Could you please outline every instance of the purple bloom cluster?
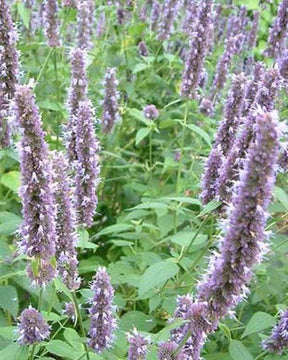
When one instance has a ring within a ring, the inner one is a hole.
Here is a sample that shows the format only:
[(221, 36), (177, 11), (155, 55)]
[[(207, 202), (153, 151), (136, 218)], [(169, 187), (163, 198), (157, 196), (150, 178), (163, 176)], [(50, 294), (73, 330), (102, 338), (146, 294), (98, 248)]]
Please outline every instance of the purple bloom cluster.
[(94, 0), (79, 0), (78, 4), (77, 27), (77, 35), (78, 47), (81, 49), (91, 49), (93, 45), (91, 39), (93, 32), (94, 16), (95, 8), (95, 4)]
[(71, 302), (67, 303), (65, 303), (65, 309), (63, 310), (63, 314), (67, 316), (73, 320), (71, 321), (75, 321), (76, 317), (76, 312), (74, 304)]
[(200, 104), (199, 108), (200, 112), (207, 116), (211, 116), (213, 113), (213, 104), (211, 100), (204, 98), (203, 98)]
[(264, 349), (267, 350), (272, 353), (276, 353), (280, 355), (282, 354), (284, 350), (288, 349), (288, 310), (287, 310), (283, 312), (282, 311), (278, 324), (273, 328), (271, 336), (262, 343)]
[(276, 165), (279, 153), (279, 140), (278, 117), (276, 112), (266, 113), (258, 110), (256, 128), (256, 138), (249, 148), (243, 170), (241, 171), (239, 183), (235, 186), (232, 201), (233, 208), (228, 210), (228, 217), (224, 236), (220, 243), (220, 253), (211, 258), (210, 268), (207, 274), (198, 286), (198, 299), (207, 302), (208, 319), (212, 323), (217, 324), (219, 319), (229, 313), (247, 293), (246, 285), (251, 279), (253, 266), (258, 263), (265, 248), (264, 243), (268, 235), (265, 233), (266, 213), (275, 179)]
[(151, 29), (154, 31), (156, 29), (160, 15), (161, 7), (159, 2), (157, 1), (153, 1), (152, 7), (151, 10)]
[(65, 7), (72, 8), (77, 8), (78, 2), (78, 0), (64, 0), (63, 2), (63, 6)]
[(103, 105), (102, 124), (103, 132), (107, 133), (111, 132), (116, 122), (120, 121), (119, 108), (118, 101), (119, 95), (117, 89), (118, 83), (116, 79), (116, 72), (115, 68), (108, 68), (105, 75), (104, 86), (104, 92), (105, 90), (104, 97)]
[(249, 49), (253, 49), (255, 47), (257, 39), (257, 35), (259, 23), (259, 18), (260, 14), (259, 11), (255, 10), (253, 13), (253, 20), (251, 25), (251, 29), (248, 36), (248, 45)]
[(63, 154), (59, 152), (54, 152), (53, 157), (54, 199), (55, 199), (57, 211), (56, 212), (56, 224), (57, 240), (56, 247), (57, 269), (64, 283), (69, 289), (74, 290), (78, 289), (80, 285), (80, 281), (77, 268), (78, 261), (77, 260), (77, 253), (75, 248), (77, 240), (77, 236), (75, 230), (76, 226), (74, 208), (71, 199), (71, 186), (68, 174), (69, 167), (66, 159)]
[(114, 338), (114, 333), (116, 326), (116, 320), (113, 314), (115, 309), (113, 305), (114, 290), (110, 283), (110, 278), (105, 268), (99, 268), (93, 280), (91, 288), (94, 294), (91, 307), (89, 311), (90, 313), (91, 323), (89, 333), (89, 346), (97, 353), (101, 352), (107, 348), (110, 348)]
[(176, 17), (179, 3), (179, 0), (164, 0), (161, 10), (162, 15), (161, 16), (161, 22), (159, 23), (158, 30), (158, 34), (157, 38), (162, 41), (168, 39), (172, 31), (173, 24)]
[(10, 102), (14, 95), (16, 85), (18, 81), (18, 53), (16, 49), (17, 35), (13, 25), (10, 11), (10, 7), (7, 0), (0, 0), (0, 148), (6, 147), (11, 144), (11, 127), (8, 120), (10, 113)]
[(287, 84), (288, 78), (288, 51), (285, 51), (283, 55), (281, 57), (279, 61), (279, 70), (282, 77), (286, 82)]
[(145, 118), (150, 119), (154, 119), (158, 118), (159, 114), (159, 113), (155, 105), (147, 105), (144, 109), (144, 114)]
[(56, 47), (60, 46), (59, 33), (59, 29), (58, 8), (58, 4), (57, 0), (45, 0), (44, 7), (44, 19), (45, 35), (49, 46), (52, 47)]
[(16, 87), (15, 98), (15, 104), (16, 118), (20, 127), (21, 133), (20, 155), (21, 163), (21, 184), (20, 195), (22, 199), (23, 208), (22, 211), (24, 220), (20, 230), (21, 236), (21, 246), (25, 254), (32, 257), (36, 257), (39, 261), (36, 271), (30, 267), (29, 273), (33, 280), (40, 285), (45, 284), (47, 277), (51, 279), (54, 273), (53, 267), (50, 263), (51, 258), (55, 255), (56, 234), (55, 217), (55, 211), (52, 188), (51, 166), (48, 157), (48, 146), (44, 139), (44, 135), (38, 109), (35, 103), (35, 98), (29, 86), (19, 86)]
[(158, 349), (158, 359), (161, 360), (185, 360), (186, 358), (182, 351), (177, 355), (175, 357), (174, 353), (177, 349), (178, 348), (178, 344), (177, 343), (173, 341), (168, 341), (170, 342), (164, 342), (159, 344)]
[(197, 18), (198, 2), (195, 0), (192, 1), (189, 1), (186, 5), (186, 15), (183, 24), (182, 28), (184, 32), (185, 33), (191, 37), (194, 31), (195, 21)]
[(146, 44), (144, 41), (141, 41), (140, 43), (139, 41), (138, 48), (139, 55), (146, 57), (149, 54), (148, 51)]
[(127, 337), (129, 345), (128, 356), (128, 360), (146, 360), (147, 355), (148, 351), (148, 346), (150, 342), (147, 338), (143, 336), (138, 333), (137, 329), (133, 329), (133, 331), (132, 332), (127, 334)]
[(79, 49), (73, 49), (70, 55), (71, 67), (71, 80), (67, 103), (69, 112), (69, 118), (67, 126), (68, 133), (67, 136), (67, 149), (69, 160), (72, 164), (77, 159), (76, 146), (76, 135), (77, 113), (80, 101), (82, 101), (86, 98), (87, 94), (88, 85), (86, 71), (86, 56), (85, 52)]
[(267, 49), (265, 50), (265, 54), (269, 56), (276, 56), (276, 57), (280, 54), (284, 44), (283, 44), (285, 39), (288, 25), (288, 10), (287, 12), (288, 4), (288, 0), (282, 0), (279, 5), (277, 15), (273, 23), (269, 33)]
[(49, 337), (50, 333), (50, 328), (48, 324), (44, 320), (42, 316), (39, 311), (30, 306), (30, 307), (24, 310), (21, 314), (19, 319), (18, 328), (19, 337), (18, 338), (18, 342), (22, 345), (31, 345), (36, 344), (41, 342), (45, 339)]
[(181, 93), (182, 96), (188, 98), (196, 98), (196, 91), (200, 81), (203, 70), (204, 61), (208, 51), (211, 36), (212, 28), (212, 14), (213, 0), (203, 0), (199, 6), (198, 14), (198, 18), (195, 27), (195, 33), (193, 33), (192, 39), (190, 45), (190, 49), (187, 55), (186, 61), (185, 68), (182, 78)]
[(95, 213), (98, 201), (96, 193), (96, 190), (99, 183), (99, 175), (100, 171), (99, 166), (99, 155), (100, 147), (94, 131), (94, 111), (90, 101), (87, 100), (80, 102), (77, 114), (76, 139), (76, 146), (77, 158), (75, 183), (76, 183), (75, 195), (76, 199), (75, 201), (76, 205), (77, 217), (78, 224), (84, 224), (88, 226), (91, 226), (93, 222), (93, 217)]

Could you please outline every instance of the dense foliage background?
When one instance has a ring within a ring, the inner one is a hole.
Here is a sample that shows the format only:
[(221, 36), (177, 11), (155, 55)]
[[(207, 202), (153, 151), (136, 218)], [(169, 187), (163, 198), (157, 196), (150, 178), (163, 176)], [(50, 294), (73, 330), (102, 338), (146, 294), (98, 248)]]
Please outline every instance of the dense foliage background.
[[(77, 295), (82, 307), (84, 326), (88, 328), (89, 320), (85, 311), (90, 294), (89, 283), (99, 264), (107, 267), (116, 295), (118, 326), (115, 345), (111, 351), (98, 355), (91, 353), (91, 359), (124, 359), (127, 355), (126, 332), (135, 326), (142, 334), (149, 334), (152, 341), (148, 359), (156, 359), (156, 343), (169, 339), (168, 319), (173, 315), (177, 295), (194, 292), (197, 281), (205, 271), (208, 256), (217, 246), (220, 215), (214, 210), (220, 204), (214, 201), (203, 207), (199, 198), (204, 161), (210, 152), (214, 134), (222, 115), (230, 77), (215, 107), (215, 113), (208, 117), (200, 113), (198, 102), (193, 100), (186, 102), (178, 95), (184, 66), (179, 49), (189, 46), (187, 36), (182, 32), (179, 19), (169, 40), (159, 41), (149, 25), (149, 18), (140, 20), (138, 11), (145, 2), (138, 1), (129, 8), (131, 18), (122, 25), (118, 24), (116, 6), (96, 0), (95, 29), (104, 13), (106, 19), (104, 31), (93, 40), (93, 46), (88, 55), (89, 97), (96, 108), (97, 117), (101, 118), (103, 94), (103, 79), (107, 67), (116, 67), (119, 83), (121, 121), (110, 135), (102, 134), (100, 120), (96, 126), (101, 145), (101, 181), (98, 191), (99, 202), (93, 226), (89, 229), (79, 228), (78, 258), (82, 285)], [(269, 334), (280, 310), (287, 308), (288, 272), (287, 214), (288, 209), (287, 176), (283, 173), (278, 176), (267, 228), (273, 232), (269, 252), (261, 265), (256, 268), (248, 298), (238, 306), (235, 319), (225, 318), (205, 346), (203, 356), (208, 360), (249, 360), (256, 359), (275, 360), (280, 357), (263, 352), (260, 342)], [(61, 126), (67, 122), (67, 109), (65, 105), (70, 80), (69, 51), (75, 40), (76, 9), (59, 9), (63, 46), (52, 50), (46, 45), (41, 27), (32, 32), (30, 27), (31, 13), (20, 0), (13, 4), (13, 16), (19, 32), (18, 48), (21, 54), (22, 84), (32, 79), (36, 81), (35, 92), (50, 148), (61, 150), (64, 146)], [(1, 238), (0, 291), (0, 358), (4, 360), (25, 359), (28, 355), (28, 347), (21, 347), (14, 341), (17, 315), (30, 304), (37, 306), (39, 290), (31, 286), (25, 271), (26, 261), (24, 256), (17, 254), (15, 232), (21, 222), (21, 203), (18, 195), (19, 183), (19, 164), (17, 148), (13, 147), (0, 151), (0, 234)], [(84, 352), (77, 326), (62, 313), (65, 302), (71, 301), (71, 296), (59, 278), (44, 289), (42, 304), (42, 313), (52, 326), (53, 334), (49, 341), (39, 345), (38, 359), (80, 359)], [(245, 5), (251, 18), (253, 10), (261, 10), (257, 47), (234, 57), (230, 72), (239, 74), (243, 69), (243, 59), (251, 55), (269, 65), (273, 60), (263, 57), (262, 52), (266, 45), (269, 27), (277, 11), (278, 1), (264, 2), (249, 0), (244, 2), (234, 1), (235, 8), (226, 8), (225, 17), (235, 13), (238, 5)], [(224, 48), (223, 40), (211, 49), (204, 65), (208, 73), (208, 84), (201, 90), (201, 97), (208, 96), (216, 66)], [(155, 121), (144, 118), (143, 107), (152, 103), (158, 108), (160, 115)], [(281, 120), (286, 121), (287, 94), (283, 89), (277, 105)], [(137, 44), (145, 40), (149, 52), (148, 56), (139, 56)], [(177, 17), (182, 18), (185, 13), (180, 11)], [(288, 355), (282, 355), (281, 359), (288, 359)]]

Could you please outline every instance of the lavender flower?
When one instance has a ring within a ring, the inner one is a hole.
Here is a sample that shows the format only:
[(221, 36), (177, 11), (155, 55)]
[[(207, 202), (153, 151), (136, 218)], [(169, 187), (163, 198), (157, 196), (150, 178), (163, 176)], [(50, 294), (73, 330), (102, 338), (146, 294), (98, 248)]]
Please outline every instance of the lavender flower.
[(288, 6), (288, 0), (282, 0), (279, 5), (277, 15), (269, 32), (268, 43), (265, 53), (268, 56), (273, 56), (277, 57), (278, 54), (281, 54), (281, 52), (283, 45), (284, 40), (286, 35), (288, 23), (288, 14), (287, 10)]
[(63, 6), (66, 7), (71, 8), (75, 8), (76, 10), (77, 6), (78, 0), (64, 0), (63, 2)]
[(16, 49), (17, 35), (13, 24), (9, 5), (7, 0), (1, 0), (0, 3), (0, 148), (6, 147), (11, 144), (11, 127), (8, 120), (10, 113), (10, 100), (14, 97), (15, 87), (18, 81), (19, 72), (18, 69), (18, 53)]
[(158, 118), (159, 114), (159, 113), (155, 105), (147, 105), (144, 109), (144, 114), (145, 118), (150, 119), (154, 119)]
[(259, 18), (260, 14), (257, 10), (253, 12), (253, 20), (251, 25), (251, 29), (248, 38), (248, 47), (249, 49), (253, 49), (255, 47), (257, 38), (257, 34), (259, 23)]
[(91, 226), (93, 222), (93, 218), (96, 208), (98, 200), (96, 194), (96, 190), (99, 183), (99, 175), (100, 171), (99, 166), (99, 153), (100, 149), (99, 144), (94, 132), (94, 111), (90, 102), (87, 99), (86, 101), (80, 102), (77, 114), (76, 141), (77, 162), (76, 171), (76, 177), (75, 181), (76, 185), (75, 193), (76, 201), (77, 218), (79, 224), (84, 224), (88, 226)]
[[(25, 254), (32, 257), (36, 257), (39, 261), (38, 273), (41, 277), (41, 272), (46, 273), (49, 262), (55, 253), (56, 236), (55, 217), (55, 208), (53, 203), (52, 188), (51, 167), (48, 158), (48, 146), (44, 139), (44, 133), (41, 127), (41, 121), (37, 107), (35, 103), (35, 98), (29, 86), (19, 86), (16, 87), (15, 98), (15, 104), (16, 118), (19, 124), (21, 131), (20, 157), (21, 183), (20, 196), (22, 199), (23, 207), (22, 212), (24, 220), (20, 230), (22, 239), (21, 246)], [(53, 271), (50, 267), (50, 277), (53, 277)], [(37, 273), (34, 272), (37, 279)]]
[(77, 27), (78, 25), (77, 34), (78, 47), (81, 49), (91, 49), (93, 46), (91, 39), (93, 32), (94, 15), (95, 9), (95, 4), (94, 0), (79, 0), (78, 4)]
[(212, 257), (208, 273), (198, 286), (198, 298), (202, 301), (207, 301), (207, 308), (209, 321), (216, 325), (219, 319), (228, 314), (230, 310), (234, 308), (247, 292), (246, 285), (251, 279), (253, 266), (259, 262), (264, 249), (264, 242), (268, 236), (265, 232), (266, 214), (275, 180), (276, 166), (279, 153), (279, 142), (278, 117), (276, 112), (264, 113), (258, 109), (255, 141), (249, 148), (243, 171), (241, 171), (239, 183), (235, 187), (235, 192), (232, 198), (233, 207), (228, 215), (224, 236), (220, 243), (220, 253)]
[(73, 320), (71, 321), (75, 321), (76, 317), (76, 311), (73, 303), (71, 302), (69, 303), (65, 303), (65, 309), (63, 310), (63, 314), (67, 316)]
[(139, 334), (137, 330), (134, 328), (132, 332), (127, 334), (127, 336), (129, 344), (128, 356), (128, 360), (145, 360), (148, 352), (148, 346), (150, 342), (147, 338)]
[(118, 23), (119, 25), (123, 25), (124, 24), (126, 15), (124, 10), (123, 8), (119, 6), (117, 9), (117, 17)]
[(214, 78), (212, 88), (213, 86), (213, 91), (212, 98), (224, 87), (227, 77), (228, 71), (232, 61), (233, 55), (235, 54), (236, 50), (235, 43), (236, 45), (237, 36), (235, 37), (229, 37), (225, 42), (225, 49), (217, 64), (216, 73)]
[(177, 355), (175, 357), (174, 353), (177, 349), (178, 348), (178, 344), (176, 342), (170, 341), (169, 342), (161, 343), (159, 344), (158, 349), (158, 359), (161, 360), (184, 360), (186, 359), (185, 355), (181, 352)]
[(207, 116), (211, 116), (213, 113), (213, 104), (211, 100), (204, 98), (203, 98), (200, 104), (199, 108), (200, 112)]
[(54, 197), (57, 205), (56, 220), (57, 241), (56, 246), (56, 255), (58, 272), (66, 286), (73, 291), (79, 288), (80, 284), (77, 267), (78, 262), (77, 259), (77, 253), (75, 248), (77, 240), (77, 237), (75, 231), (76, 226), (74, 209), (72, 205), (71, 196), (71, 182), (68, 176), (68, 172), (69, 166), (63, 154), (55, 152), (53, 155), (54, 190)]
[(99, 16), (97, 20), (96, 37), (99, 38), (100, 38), (105, 34), (106, 30), (106, 21), (105, 12), (102, 12)]
[(288, 51), (285, 51), (281, 58), (280, 57), (279, 64), (279, 70), (282, 77), (287, 83), (288, 79)]
[(57, 276), (57, 274), (55, 262), (54, 258), (48, 259), (50, 260), (43, 259), (39, 257), (34, 258), (32, 261), (27, 267), (27, 274), (31, 281), (33, 286), (37, 286), (45, 288), (48, 283), (55, 277)]
[(139, 55), (146, 57), (149, 54), (148, 51), (146, 44), (144, 41), (141, 41), (140, 43), (139, 41), (138, 48)]
[(56, 47), (60, 46), (59, 35), (59, 30), (58, 9), (58, 5), (57, 0), (45, 0), (44, 7), (44, 18), (45, 34), (49, 47)]
[(21, 345), (31, 345), (36, 344), (41, 342), (45, 339), (49, 337), (50, 333), (50, 328), (48, 324), (44, 320), (42, 316), (39, 311), (30, 306), (30, 307), (24, 310), (21, 314), (19, 319), (20, 321), (18, 324), (18, 330), (19, 334), (18, 341)]
[[(250, 112), (245, 118), (238, 134), (228, 155), (226, 160), (222, 164), (219, 174), (218, 185), (216, 192), (219, 197), (224, 201), (229, 201), (231, 194), (232, 184), (239, 179), (239, 170), (242, 167), (245, 156), (250, 144), (253, 140), (255, 134), (253, 130), (256, 122), (256, 117), (254, 112)], [(277, 69), (270, 69), (265, 72), (258, 90), (257, 94), (251, 107), (254, 108), (256, 105), (261, 107), (268, 112), (273, 110), (275, 100), (279, 86), (279, 73)], [(263, 73), (261, 69), (259, 73)]]
[(187, 55), (184, 73), (182, 78), (181, 93), (182, 96), (188, 98), (196, 98), (196, 91), (200, 81), (203, 70), (203, 66), (206, 55), (208, 51), (209, 45), (209, 41), (211, 37), (212, 27), (212, 12), (213, 0), (203, 0), (199, 6), (198, 14), (198, 18), (195, 27), (195, 32), (193, 35), (192, 40), (190, 45), (190, 49)]
[(161, 11), (160, 7), (160, 3), (157, 1), (153, 1), (151, 12), (151, 28), (153, 31), (156, 29), (158, 22), (159, 17), (160, 19), (160, 11)]
[(94, 292), (94, 296), (92, 301), (92, 305), (90, 309), (91, 324), (89, 332), (89, 346), (94, 349), (95, 352), (100, 353), (106, 348), (110, 348), (114, 338), (114, 331), (116, 327), (116, 321), (113, 313), (115, 309), (113, 302), (114, 290), (110, 283), (110, 278), (105, 268), (99, 268), (93, 280), (91, 288)]
[(277, 325), (273, 328), (272, 333), (269, 338), (265, 340), (262, 344), (264, 349), (267, 350), (272, 353), (276, 353), (280, 356), (282, 354), (284, 350), (288, 348), (288, 310), (285, 310), (287, 311), (281, 313), (280, 319)]
[(194, 0), (190, 1), (189, 1), (185, 10), (186, 10), (186, 15), (183, 24), (182, 28), (185, 34), (192, 36), (194, 31), (195, 21), (197, 19), (198, 1)]
[(86, 98), (87, 94), (88, 85), (86, 71), (86, 56), (85, 52), (79, 49), (73, 49), (70, 55), (71, 67), (71, 80), (67, 104), (69, 112), (69, 118), (67, 126), (68, 133), (67, 136), (67, 149), (69, 160), (72, 164), (77, 159), (76, 146), (76, 135), (77, 113), (79, 107), (79, 103)]
[(103, 106), (102, 123), (103, 131), (106, 133), (110, 133), (112, 130), (116, 122), (120, 121), (119, 109), (118, 100), (119, 97), (117, 89), (118, 81), (117, 83), (115, 72), (115, 68), (107, 68), (104, 84), (104, 99)]
[(159, 24), (158, 30), (158, 34), (157, 38), (162, 41), (165, 40), (169, 38), (172, 31), (173, 23), (176, 17), (179, 3), (179, 0), (164, 0), (161, 10), (162, 15), (161, 17), (161, 21)]
[(223, 155), (226, 157), (232, 146), (237, 128), (239, 122), (239, 118), (242, 112), (244, 101), (246, 79), (244, 75), (240, 74), (233, 77), (232, 81), (231, 86), (225, 106), (224, 113), (224, 118), (221, 122), (218, 129), (215, 140), (215, 145), (216, 147), (220, 146)]
[(223, 159), (223, 155), (220, 147), (213, 147), (207, 160), (205, 164), (203, 177), (202, 178), (202, 188), (201, 199), (204, 205), (206, 204), (215, 198), (217, 189), (217, 180), (219, 176), (219, 170), (221, 166)]

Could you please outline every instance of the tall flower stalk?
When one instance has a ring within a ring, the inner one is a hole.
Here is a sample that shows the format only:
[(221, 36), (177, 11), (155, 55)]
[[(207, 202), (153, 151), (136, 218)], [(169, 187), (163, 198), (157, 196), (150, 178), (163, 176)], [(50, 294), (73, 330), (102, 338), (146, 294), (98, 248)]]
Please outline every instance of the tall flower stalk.
[(212, 14), (213, 0), (203, 0), (199, 6), (198, 17), (195, 26), (195, 33), (193, 33), (193, 36), (189, 46), (189, 51), (187, 55), (184, 72), (182, 78), (181, 95), (186, 98), (196, 98), (196, 91), (200, 82), (203, 71), (203, 67), (205, 58), (207, 54), (210, 43), (211, 34), (212, 30)]
[(81, 49), (91, 49), (93, 45), (92, 40), (93, 28), (94, 20), (95, 4), (94, 0), (79, 0), (78, 4), (77, 27), (77, 35), (78, 47)]
[(23, 205), (22, 212), (24, 220), (20, 230), (21, 239), (20, 244), (24, 254), (32, 258), (32, 263), (28, 267), (28, 275), (34, 283), (40, 286), (45, 286), (55, 275), (55, 265), (53, 261), (55, 253), (57, 239), (55, 221), (55, 210), (52, 186), (52, 176), (51, 165), (48, 158), (49, 154), (48, 150), (48, 146), (44, 139), (44, 134), (38, 108), (35, 103), (35, 98), (29, 86), (23, 85), (16, 86), (15, 101), (16, 118), (20, 127), (21, 134), (20, 151), (20, 159), (21, 181), (20, 195)]
[(162, 5), (161, 11), (162, 17), (161, 15), (161, 20), (158, 27), (158, 34), (157, 38), (162, 41), (168, 39), (171, 33), (174, 21), (176, 17), (177, 13), (178, 6), (179, 0), (164, 0), (163, 4)]
[(10, 113), (10, 103), (14, 96), (15, 91), (15, 87), (18, 82), (19, 73), (18, 66), (18, 53), (16, 49), (17, 35), (13, 24), (9, 5), (7, 0), (0, 0), (0, 149), (11, 145), (11, 126), (8, 120)]
[(49, 47), (56, 47), (60, 46), (59, 33), (59, 28), (58, 9), (58, 5), (57, 0), (45, 0), (44, 7), (44, 24), (45, 34)]
[(77, 240), (76, 229), (76, 216), (71, 198), (72, 193), (71, 188), (71, 181), (68, 175), (69, 166), (65, 156), (59, 152), (55, 152), (53, 155), (53, 164), (54, 196), (57, 210), (56, 213), (56, 226), (57, 238), (56, 247), (57, 269), (64, 283), (69, 289), (73, 291), (79, 288), (80, 284), (80, 279), (78, 275), (77, 265), (78, 265), (76, 248), (75, 248)]

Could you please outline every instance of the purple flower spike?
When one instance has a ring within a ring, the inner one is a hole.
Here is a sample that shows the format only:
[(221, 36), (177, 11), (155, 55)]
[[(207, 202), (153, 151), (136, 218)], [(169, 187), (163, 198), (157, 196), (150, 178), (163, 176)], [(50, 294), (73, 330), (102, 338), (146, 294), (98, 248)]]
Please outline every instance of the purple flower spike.
[(81, 49), (91, 49), (93, 45), (91, 40), (93, 32), (94, 15), (95, 9), (95, 4), (94, 0), (79, 0), (78, 4), (77, 27), (78, 25), (77, 33), (78, 47)]
[(100, 147), (94, 131), (94, 111), (90, 102), (87, 100), (80, 103), (77, 115), (76, 140), (77, 161), (76, 170), (76, 180), (75, 178), (76, 187), (75, 192), (77, 216), (78, 224), (83, 224), (90, 227), (93, 222), (93, 217), (95, 213), (98, 201), (96, 192), (99, 182), (99, 175), (100, 171), (99, 166), (99, 157)]
[(19, 71), (18, 68), (18, 53), (16, 49), (17, 35), (13, 24), (9, 5), (7, 0), (1, 0), (0, 5), (0, 149), (11, 145), (11, 127), (7, 118), (10, 116), (10, 101), (13, 99), (15, 91), (15, 87), (18, 82)]
[(179, 355), (174, 356), (174, 352), (177, 350), (178, 346), (179, 345), (175, 342), (171, 341), (163, 343), (161, 343), (159, 344), (158, 349), (158, 359), (161, 360), (185, 360), (186, 358), (182, 351), (178, 354)]
[(145, 118), (149, 119), (153, 119), (153, 120), (157, 118), (158, 118), (159, 114), (159, 113), (155, 105), (149, 105), (144, 108), (144, 114)]
[(203, 98), (199, 107), (200, 112), (205, 115), (207, 116), (211, 116), (213, 113), (213, 104), (211, 100)]
[(82, 101), (86, 98), (87, 94), (88, 85), (86, 71), (86, 56), (85, 52), (79, 49), (73, 49), (70, 55), (71, 69), (71, 81), (69, 90), (68, 97), (67, 105), (69, 113), (69, 118), (67, 126), (67, 146), (66, 144), (69, 160), (73, 164), (77, 158), (76, 147), (76, 133), (77, 113), (79, 106), (80, 101)]
[(282, 0), (279, 5), (277, 15), (273, 22), (272, 26), (269, 32), (268, 43), (266, 51), (265, 49), (265, 55), (273, 57), (274, 55), (277, 59), (278, 54), (282, 54), (281, 53), (284, 43), (284, 38), (285, 40), (288, 24), (288, 10), (287, 12), (288, 4), (288, 0)]
[(182, 79), (181, 91), (181, 95), (186, 98), (195, 98), (197, 88), (200, 82), (203, 71), (203, 67), (205, 58), (207, 54), (209, 48), (212, 29), (212, 14), (213, 0), (203, 0), (199, 6), (198, 14), (198, 18), (195, 27), (195, 32), (193, 35), (190, 45), (190, 49), (187, 55), (185, 67)]
[(18, 338), (18, 342), (22, 345), (33, 345), (41, 342), (50, 336), (50, 328), (48, 324), (44, 320), (42, 316), (39, 311), (30, 306), (30, 307), (22, 311), (19, 319), (18, 328), (19, 337)]
[(158, 29), (158, 35), (157, 39), (162, 41), (165, 40), (169, 38), (172, 31), (173, 24), (176, 17), (179, 4), (179, 0), (164, 0), (161, 10), (162, 14)]
[(276, 353), (280, 356), (282, 354), (284, 350), (288, 349), (288, 310), (285, 310), (287, 311), (281, 313), (280, 319), (277, 325), (273, 328), (271, 336), (262, 343), (263, 348), (268, 351), (272, 353)]
[(186, 10), (186, 15), (183, 23), (182, 28), (185, 34), (186, 34), (189, 36), (193, 36), (194, 29), (195, 25), (195, 20), (197, 19), (198, 1), (196, 1), (192, 0), (194, 1), (189, 1), (187, 2), (185, 12)]
[(53, 278), (57, 276), (57, 272), (54, 264), (52, 264), (53, 260), (47, 260), (39, 258), (35, 258), (27, 267), (27, 274), (31, 281), (33, 287), (41, 287), (45, 288), (48, 283), (53, 280)]
[(160, 4), (158, 1), (153, 1), (151, 12), (151, 29), (154, 31), (156, 28), (158, 24), (158, 21), (160, 17), (160, 13), (161, 9)]
[(119, 95), (117, 89), (118, 83), (116, 79), (116, 72), (115, 68), (107, 68), (104, 84), (104, 92), (105, 90), (104, 97), (103, 108), (102, 121), (103, 133), (110, 133), (114, 127), (115, 123), (120, 121), (119, 108), (118, 101)]
[[(20, 230), (21, 240), (20, 244), (25, 254), (32, 257), (36, 257), (38, 268), (28, 270), (28, 274), (34, 273), (33, 279), (36, 283), (45, 285), (46, 280), (53, 277), (53, 267), (50, 262), (55, 254), (55, 245), (57, 239), (55, 221), (55, 209), (52, 188), (52, 175), (51, 166), (48, 157), (48, 146), (44, 139), (44, 135), (38, 109), (35, 103), (35, 98), (29, 86), (24, 86), (20, 85), (16, 87), (15, 98), (15, 105), (16, 119), (20, 127), (21, 134), (20, 153), (21, 186), (20, 190), (23, 206), (22, 212), (24, 220)], [(49, 275), (47, 272), (49, 267)]]
[(75, 8), (75, 9), (77, 8), (78, 0), (64, 0), (63, 2), (63, 6), (66, 7), (71, 8)]
[(129, 345), (128, 356), (128, 360), (146, 360), (147, 355), (148, 351), (148, 346), (150, 342), (149, 339), (146, 338), (138, 333), (137, 329), (134, 328), (132, 332), (127, 334), (127, 337)]
[(63, 314), (67, 316), (73, 320), (71, 321), (75, 321), (76, 317), (76, 311), (73, 303), (71, 302), (69, 303), (65, 303), (65, 309), (63, 310)]
[(260, 14), (259, 11), (254, 11), (253, 14), (253, 19), (250, 32), (248, 36), (248, 45), (249, 49), (254, 49), (257, 39), (257, 34), (259, 23), (259, 18)]
[(99, 268), (93, 280), (91, 288), (94, 294), (91, 307), (89, 311), (90, 312), (91, 324), (89, 332), (89, 346), (97, 353), (99, 353), (106, 349), (111, 347), (114, 339), (114, 332), (116, 328), (116, 320), (113, 313), (115, 309), (113, 305), (114, 290), (110, 283), (110, 278), (105, 268)]
[(78, 266), (76, 247), (77, 237), (75, 229), (76, 227), (75, 214), (71, 199), (71, 182), (68, 176), (68, 171), (69, 167), (66, 159), (63, 154), (55, 152), (53, 155), (54, 191), (54, 196), (57, 210), (56, 215), (56, 222), (57, 240), (56, 247), (57, 269), (65, 285), (72, 291), (78, 289), (80, 285), (80, 280), (78, 275), (77, 264)]
[(224, 229), (225, 233), (220, 243), (220, 252), (211, 258), (210, 268), (207, 274), (198, 286), (198, 299), (207, 302), (208, 306), (209, 319), (212, 324), (217, 324), (220, 318), (227, 315), (239, 302), (247, 292), (246, 286), (251, 279), (253, 266), (260, 262), (265, 247), (264, 243), (268, 236), (265, 229), (267, 215), (266, 214), (275, 180), (277, 160), (279, 155), (279, 135), (278, 116), (276, 112), (264, 113), (259, 109), (257, 115), (255, 142), (249, 148), (243, 169), (240, 174), (240, 181), (235, 185), (232, 200), (232, 210), (228, 209), (228, 219)]
[(57, 0), (45, 0), (44, 7), (44, 18), (45, 34), (49, 47), (56, 47), (60, 46), (59, 35), (59, 28), (58, 9), (58, 5)]
[(138, 48), (139, 55), (146, 57), (149, 54), (148, 51), (146, 44), (144, 41), (141, 41), (140, 43), (139, 41)]
[(280, 57), (279, 64), (279, 70), (281, 75), (286, 82), (287, 84), (288, 78), (288, 51), (285, 51), (281, 58)]

